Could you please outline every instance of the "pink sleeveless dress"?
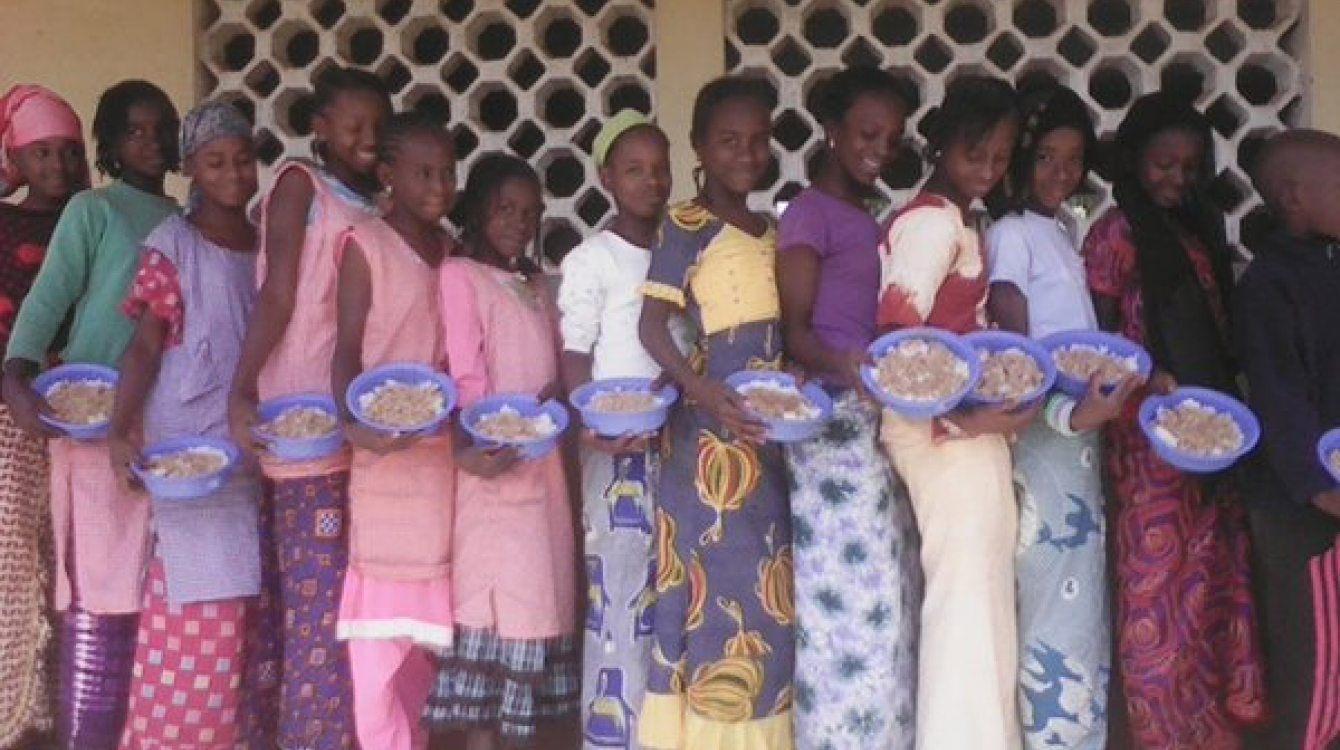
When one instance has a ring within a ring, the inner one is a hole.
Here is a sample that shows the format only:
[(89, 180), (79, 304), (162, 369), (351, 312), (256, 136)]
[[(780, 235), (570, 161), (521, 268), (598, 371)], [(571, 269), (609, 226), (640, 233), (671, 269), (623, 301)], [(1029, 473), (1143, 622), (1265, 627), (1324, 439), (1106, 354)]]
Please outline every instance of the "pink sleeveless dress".
[[(407, 638), (424, 647), (437, 648), (451, 645), (453, 628), (451, 600), (451, 549), (455, 472), (450, 435), (445, 427), (442, 433), (421, 440), (404, 449), (383, 455), (354, 448), (350, 482), (350, 560), (340, 606), (339, 631), (340, 638)], [(442, 361), (443, 351), (437, 300), (438, 270), (426, 264), (388, 224), (378, 221), (366, 224), (349, 234), (357, 243), (369, 268), (372, 293), (363, 335), (362, 364), (365, 370), (392, 363), (411, 363), (438, 367)]]

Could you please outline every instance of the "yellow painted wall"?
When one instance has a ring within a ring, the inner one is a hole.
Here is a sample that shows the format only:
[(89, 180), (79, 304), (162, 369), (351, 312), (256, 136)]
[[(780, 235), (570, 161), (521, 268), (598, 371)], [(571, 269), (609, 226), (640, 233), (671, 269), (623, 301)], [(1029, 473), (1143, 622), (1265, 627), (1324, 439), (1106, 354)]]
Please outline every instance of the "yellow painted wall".
[(1340, 44), (1336, 44), (1340, 36), (1340, 0), (1310, 0), (1308, 7), (1308, 77), (1311, 100), (1311, 126), (1340, 134)]
[(656, 67), (656, 105), (658, 122), (670, 139), (674, 183), (673, 198), (677, 200), (696, 194), (691, 174), (696, 161), (688, 141), (694, 97), (700, 87), (724, 72), (725, 0), (660, 0), (656, 5), (655, 17)]
[[(194, 0), (0, 0), (0, 91), (16, 83), (40, 83), (66, 98), (82, 117), (86, 130), (91, 126), (98, 95), (109, 85), (125, 78), (144, 78), (162, 87), (183, 112), (195, 101)], [(168, 184), (171, 194), (185, 195), (179, 180)]]

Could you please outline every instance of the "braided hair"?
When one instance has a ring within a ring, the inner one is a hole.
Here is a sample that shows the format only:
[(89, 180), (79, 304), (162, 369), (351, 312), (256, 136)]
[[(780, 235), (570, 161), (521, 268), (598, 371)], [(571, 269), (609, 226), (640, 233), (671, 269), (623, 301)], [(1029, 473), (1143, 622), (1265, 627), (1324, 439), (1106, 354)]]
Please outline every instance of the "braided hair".
[(739, 100), (754, 101), (770, 111), (776, 106), (776, 94), (772, 86), (763, 78), (741, 75), (732, 75), (717, 78), (702, 87), (695, 98), (691, 121), (690, 142), (695, 147), (701, 145), (717, 109), (727, 102)]
[(450, 144), (451, 138), (440, 119), (421, 111), (409, 111), (393, 115), (383, 126), (378, 135), (377, 144), (377, 160), (385, 164), (393, 164), (402, 143), (411, 136), (424, 136), (440, 138)]
[(177, 142), (179, 119), (176, 109), (167, 95), (162, 89), (144, 80), (130, 79), (116, 84), (104, 91), (98, 101), (92, 126), (96, 147), (95, 164), (100, 173), (113, 178), (119, 178), (124, 170), (116, 154), (117, 147), (129, 130), (129, 112), (136, 104), (158, 107), (165, 118), (159, 132), (154, 134), (164, 158), (168, 171), (178, 171), (180, 164)]

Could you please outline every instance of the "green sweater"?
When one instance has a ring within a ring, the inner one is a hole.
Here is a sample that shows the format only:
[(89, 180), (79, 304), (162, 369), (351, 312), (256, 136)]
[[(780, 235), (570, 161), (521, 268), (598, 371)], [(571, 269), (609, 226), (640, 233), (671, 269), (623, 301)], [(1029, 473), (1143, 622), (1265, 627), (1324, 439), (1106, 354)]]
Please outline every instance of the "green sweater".
[(60, 354), (65, 363), (90, 363), (116, 367), (133, 334), (133, 323), (119, 310), (138, 266), (142, 242), (163, 219), (179, 210), (172, 200), (148, 194), (118, 180), (108, 186), (79, 193), (70, 200), (61, 216), (48, 245), (47, 254), (32, 287), (19, 309), (5, 356), (6, 360), (17, 358), (43, 364), (60, 328), (73, 309), (67, 345)]

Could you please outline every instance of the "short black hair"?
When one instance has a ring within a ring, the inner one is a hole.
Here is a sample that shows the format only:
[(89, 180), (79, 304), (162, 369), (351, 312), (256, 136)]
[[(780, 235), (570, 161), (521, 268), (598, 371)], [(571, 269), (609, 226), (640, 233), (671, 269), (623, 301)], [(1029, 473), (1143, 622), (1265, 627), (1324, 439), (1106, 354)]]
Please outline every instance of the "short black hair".
[(136, 105), (148, 105), (160, 108), (166, 120), (157, 136), (168, 171), (178, 171), (180, 164), (177, 142), (179, 123), (177, 110), (165, 92), (154, 84), (143, 80), (131, 79), (117, 83), (103, 92), (98, 101), (92, 126), (96, 147), (95, 165), (100, 172), (113, 178), (121, 177), (123, 168), (115, 154), (117, 146), (128, 130), (129, 110)]
[(827, 78), (818, 88), (815, 105), (815, 114), (821, 124), (832, 124), (842, 121), (858, 100), (867, 95), (878, 95), (896, 100), (905, 113), (911, 108), (904, 84), (887, 72), (871, 66), (858, 66), (845, 69)]
[(690, 142), (694, 145), (700, 144), (710, 124), (711, 119), (717, 109), (726, 102), (736, 100), (746, 100), (758, 103), (770, 112), (776, 105), (777, 97), (772, 85), (762, 78), (745, 75), (731, 75), (717, 78), (703, 86), (696, 96), (693, 108), (690, 135)]
[(352, 92), (367, 92), (382, 98), (388, 110), (393, 108), (387, 85), (376, 75), (368, 71), (350, 67), (335, 67), (324, 70), (317, 74), (313, 81), (314, 99), (314, 111), (319, 114), (326, 112), (340, 94)]
[(454, 143), (443, 122), (439, 118), (422, 111), (417, 110), (395, 114), (382, 126), (377, 139), (377, 158), (380, 163), (393, 164), (400, 146), (407, 137), (421, 135), (440, 137), (454, 148)]
[(961, 141), (970, 145), (977, 144), (1002, 122), (1018, 119), (1017, 98), (1013, 87), (1002, 79), (980, 74), (966, 74), (955, 78), (948, 84), (942, 104), (927, 116), (929, 125), (927, 142), (932, 158), (936, 157), (952, 144)]

